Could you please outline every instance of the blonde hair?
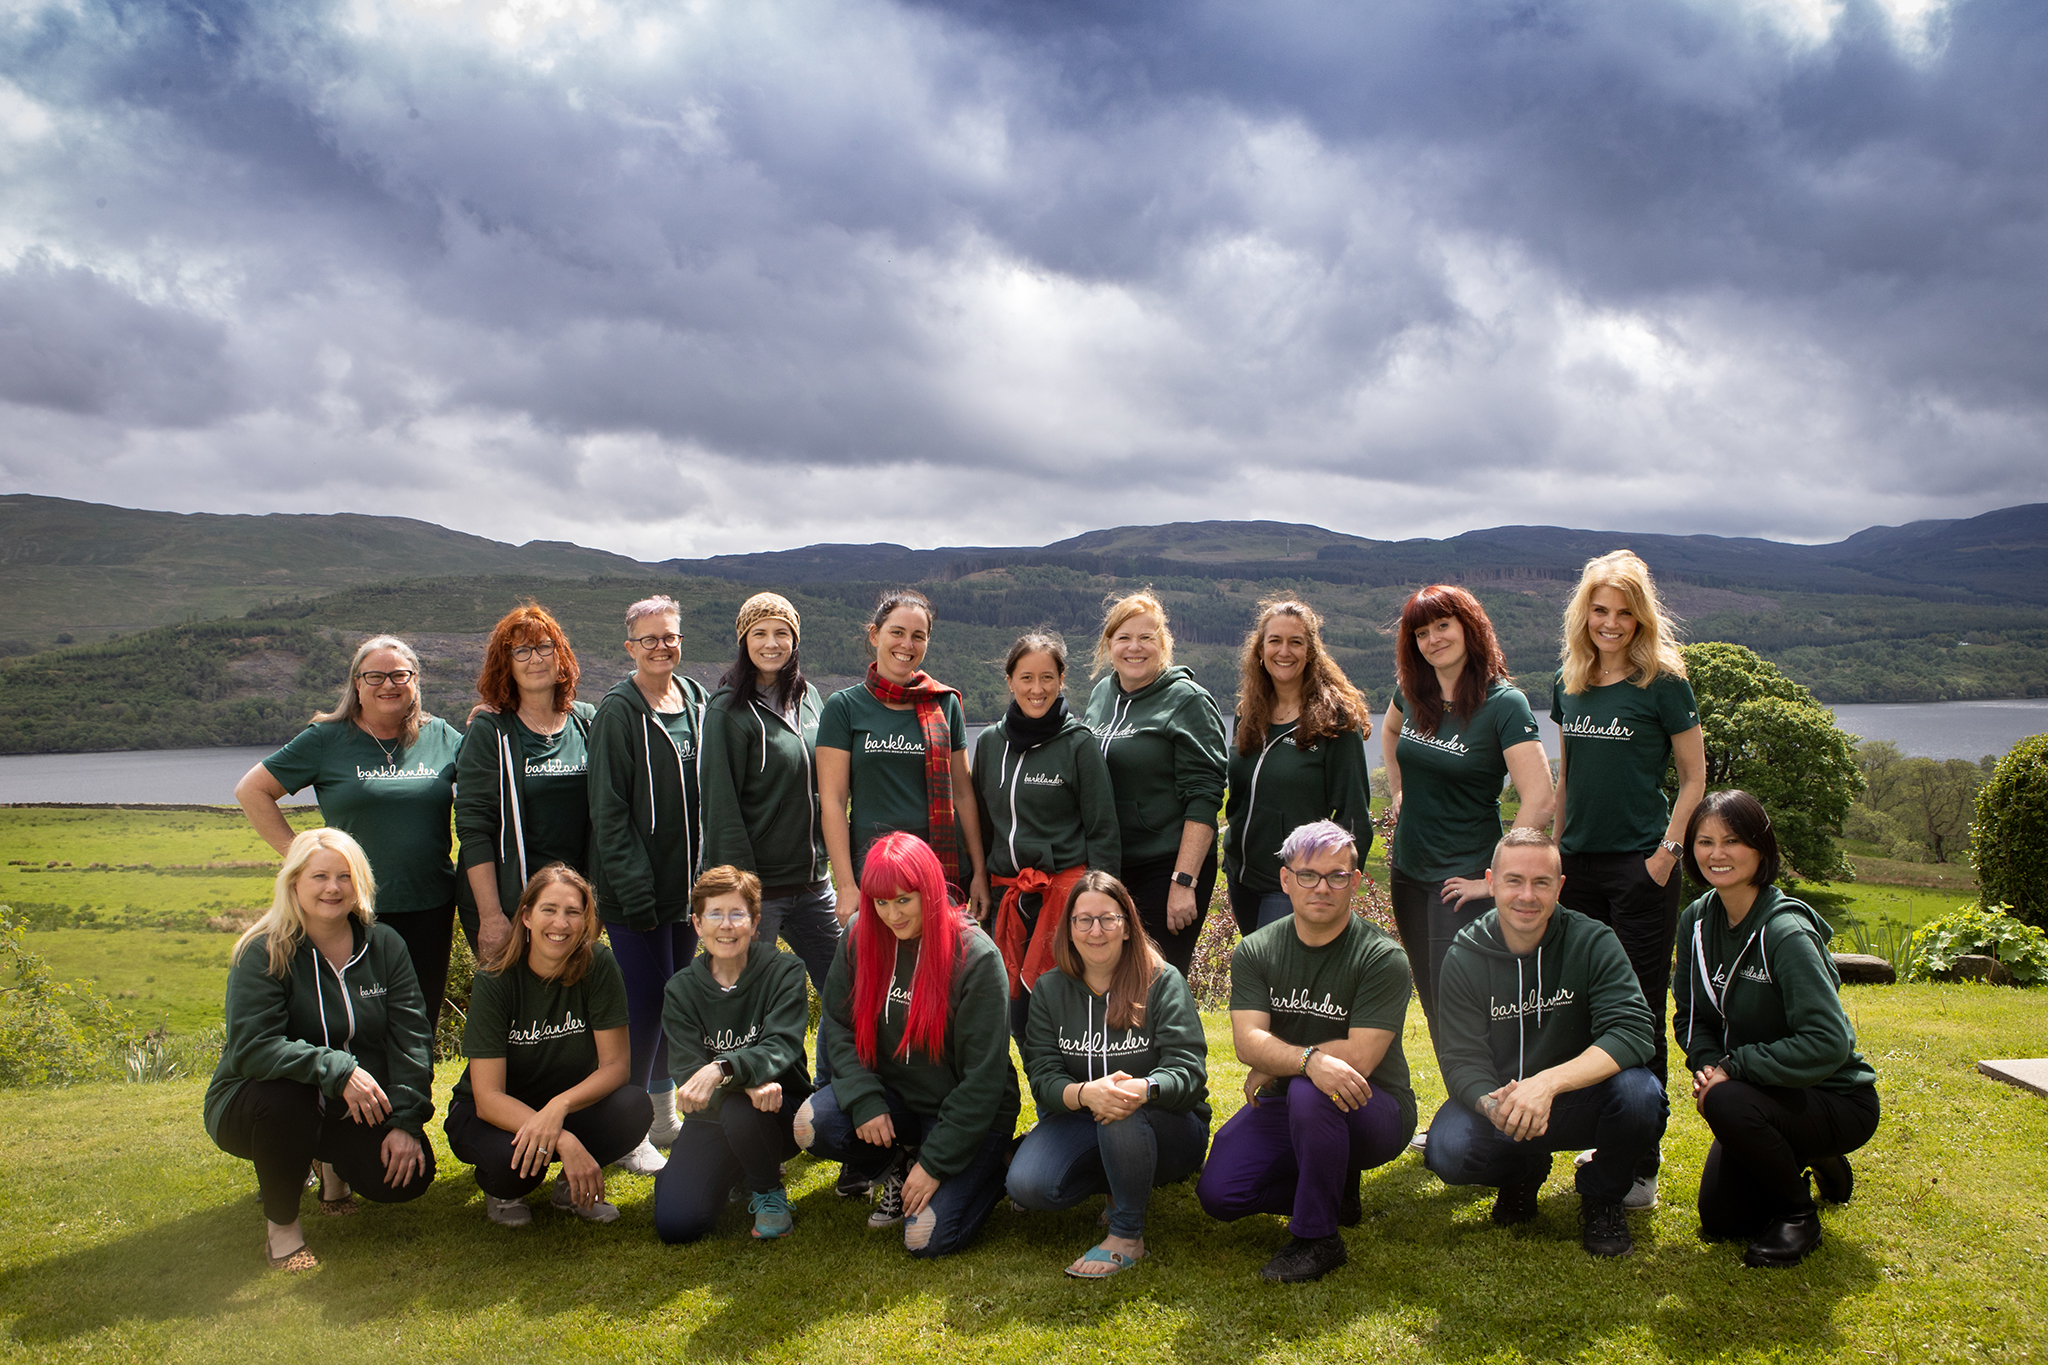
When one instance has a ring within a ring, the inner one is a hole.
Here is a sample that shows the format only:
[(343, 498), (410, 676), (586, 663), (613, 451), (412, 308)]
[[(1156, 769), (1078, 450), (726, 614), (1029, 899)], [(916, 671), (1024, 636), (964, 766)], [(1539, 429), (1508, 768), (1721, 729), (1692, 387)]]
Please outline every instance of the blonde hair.
[(413, 673), (411, 706), (402, 724), (402, 736), (406, 748), (416, 743), (424, 720), (431, 717), (423, 708), (423, 675), (417, 654), (409, 644), (394, 635), (378, 635), (365, 640), (356, 650), (349, 667), (349, 674), (335, 708), (329, 711), (315, 713), (311, 723), (339, 721), (355, 724), (361, 716), (361, 705), (356, 683), (364, 662), (370, 654), (382, 650), (390, 650), (399, 654)]
[(1560, 650), (1564, 691), (1576, 695), (1589, 691), (1598, 652), (1591, 639), (1589, 620), (1593, 594), (1603, 587), (1622, 593), (1638, 625), (1627, 651), (1632, 668), (1628, 680), (1645, 689), (1663, 672), (1684, 678), (1687, 670), (1677, 645), (1677, 623), (1662, 607), (1649, 566), (1641, 558), (1624, 548), (1588, 561), (1563, 618), (1563, 637)]
[(1162, 670), (1173, 664), (1173, 639), (1164, 605), (1149, 588), (1111, 601), (1107, 608), (1102, 626), (1093, 651), (1091, 677), (1099, 676), (1111, 664), (1110, 643), (1116, 632), (1133, 618), (1142, 614), (1152, 614), (1158, 622)]
[(367, 928), (374, 922), (375, 881), (365, 852), (351, 836), (333, 827), (316, 827), (297, 834), (288, 848), (275, 881), (271, 907), (240, 936), (231, 953), (231, 963), (237, 962), (255, 939), (268, 936), (268, 974), (279, 979), (290, 977), (293, 958), (305, 933), (305, 915), (296, 898), (295, 883), (317, 851), (338, 853), (347, 863), (357, 900), (351, 914)]

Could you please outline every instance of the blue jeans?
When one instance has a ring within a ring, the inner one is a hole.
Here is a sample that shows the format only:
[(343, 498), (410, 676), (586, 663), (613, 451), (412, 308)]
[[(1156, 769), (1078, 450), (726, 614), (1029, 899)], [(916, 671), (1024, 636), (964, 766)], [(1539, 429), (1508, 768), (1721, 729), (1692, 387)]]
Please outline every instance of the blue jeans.
[[(935, 1223), (929, 1240), (921, 1247), (906, 1247), (912, 1255), (930, 1259), (960, 1250), (978, 1233), (1004, 1192), (1004, 1165), (1014, 1131), (1016, 1110), (1007, 1110), (1007, 1121), (1001, 1113), (963, 1170), (942, 1178), (927, 1208)], [(898, 1139), (894, 1147), (878, 1147), (857, 1137), (853, 1119), (840, 1108), (833, 1089), (829, 1084), (813, 1093), (809, 1100), (812, 1134), (806, 1148), (816, 1159), (841, 1161), (848, 1173), (879, 1180), (902, 1148), (914, 1147), (937, 1121), (935, 1116), (914, 1114), (893, 1090), (884, 1091)]]
[(1520, 1142), (1501, 1133), (1491, 1121), (1455, 1100), (1445, 1102), (1431, 1121), (1424, 1163), (1448, 1185), (1508, 1186), (1538, 1182), (1547, 1177), (1555, 1151), (1595, 1148), (1593, 1159), (1577, 1169), (1576, 1187), (1583, 1198), (1619, 1203), (1631, 1188), (1639, 1167), (1658, 1146), (1667, 1124), (1669, 1106), (1665, 1089), (1646, 1066), (1626, 1069), (1598, 1084), (1554, 1097), (1546, 1133)]
[(1227, 887), (1233, 916), (1238, 926), (1241, 936), (1248, 936), (1276, 920), (1290, 915), (1294, 912), (1291, 900), (1283, 891), (1261, 893), (1236, 882), (1229, 882)]
[(605, 930), (626, 987), (630, 1052), (628, 1082), (656, 1094), (674, 1087), (661, 1015), (668, 981), (677, 972), (688, 966), (696, 951), (697, 937), (691, 921), (684, 919), (643, 932), (633, 930), (622, 924), (606, 922)]
[(757, 930), (760, 941), (773, 945), (780, 936), (804, 963), (811, 982), (822, 999), (826, 979), (839, 943), (840, 927), (834, 911), (836, 898), (829, 880), (795, 894), (762, 900)]
[(1010, 1197), (1026, 1208), (1042, 1211), (1065, 1210), (1094, 1194), (1109, 1193), (1109, 1232), (1119, 1238), (1141, 1239), (1152, 1188), (1178, 1182), (1199, 1169), (1208, 1143), (1207, 1125), (1194, 1112), (1174, 1113), (1144, 1106), (1128, 1119), (1102, 1125), (1086, 1110), (1054, 1114), (1041, 1120), (1024, 1139), (1010, 1166), (1007, 1184)]

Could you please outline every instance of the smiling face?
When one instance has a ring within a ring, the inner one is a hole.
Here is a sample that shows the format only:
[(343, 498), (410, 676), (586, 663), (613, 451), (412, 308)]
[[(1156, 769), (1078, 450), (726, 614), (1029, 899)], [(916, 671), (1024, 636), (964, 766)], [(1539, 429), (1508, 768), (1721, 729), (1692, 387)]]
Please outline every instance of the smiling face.
[(313, 853), (293, 882), (293, 894), (309, 927), (318, 928), (332, 927), (346, 920), (358, 905), (358, 895), (348, 861), (340, 852), (323, 848)]
[(737, 890), (709, 897), (693, 916), (700, 943), (714, 958), (728, 961), (745, 958), (756, 938), (758, 923), (757, 915), (749, 907), (746, 897)]
[(1626, 652), (1637, 632), (1638, 622), (1625, 594), (1613, 587), (1599, 587), (1592, 592), (1588, 608), (1588, 627), (1594, 647), (1600, 655), (1603, 667), (1611, 668), (1625, 666)]
[(1276, 687), (1287, 688), (1299, 682), (1309, 658), (1309, 643), (1306, 625), (1300, 617), (1287, 613), (1277, 613), (1269, 618), (1261, 634), (1259, 647), (1261, 663)]
[(1115, 967), (1130, 936), (1130, 928), (1122, 905), (1114, 898), (1100, 892), (1089, 891), (1075, 897), (1069, 911), (1068, 932), (1079, 957), (1087, 968), (1108, 970)]
[(1500, 849), (1487, 879), (1495, 900), (1501, 932), (1511, 950), (1520, 955), (1533, 949), (1546, 932), (1554, 912), (1563, 881), (1559, 854), (1554, 847), (1513, 846)]
[[(640, 675), (647, 680), (660, 683), (664, 688), (671, 677), (679, 657), (680, 643), (679, 617), (673, 611), (635, 617), (629, 624), (626, 647)], [(650, 646), (642, 642), (653, 637), (657, 642)]]
[(1741, 840), (1722, 818), (1709, 816), (1701, 820), (1695, 831), (1693, 846), (1694, 858), (1703, 877), (1717, 891), (1755, 884), (1763, 857), (1757, 849)]
[[(536, 697), (543, 695), (551, 702), (554, 689), (560, 678), (559, 657), (552, 639), (539, 630), (526, 630), (513, 643), (512, 672), (515, 683), (523, 696)], [(518, 658), (520, 648), (529, 651), (524, 661)]]
[(1140, 690), (1154, 681), (1162, 670), (1164, 654), (1159, 619), (1150, 612), (1142, 612), (1132, 616), (1115, 629), (1109, 643), (1110, 658), (1123, 690), (1128, 693)]
[[(357, 671), (355, 683), (360, 710), (365, 719), (388, 725), (400, 724), (411, 711), (416, 700), (418, 681), (415, 664), (399, 651), (387, 648), (373, 651), (364, 658)], [(374, 683), (364, 678), (366, 674), (388, 675), (395, 672), (411, 672), (415, 675), (402, 683), (387, 678), (381, 683)]]
[(1045, 715), (1060, 694), (1064, 677), (1052, 654), (1045, 651), (1032, 651), (1019, 657), (1007, 680), (1010, 693), (1026, 716), (1036, 719)]
[(1463, 623), (1455, 616), (1446, 616), (1426, 624), (1415, 632), (1416, 643), (1425, 662), (1441, 674), (1461, 672), (1467, 660), (1467, 647)]
[(908, 683), (920, 668), (929, 643), (931, 623), (926, 613), (916, 606), (907, 604), (896, 607), (880, 625), (868, 627), (869, 645), (875, 651), (878, 668), (883, 677), (897, 684)]
[(757, 684), (765, 689), (774, 687), (782, 669), (788, 662), (796, 648), (796, 636), (789, 622), (776, 617), (767, 617), (755, 622), (748, 630), (745, 640), (748, 659), (757, 672)]
[(886, 927), (902, 942), (921, 937), (924, 912), (921, 894), (913, 890), (900, 889), (886, 897), (876, 897), (873, 902), (876, 912)]
[(546, 886), (520, 916), (528, 936), (528, 964), (539, 976), (554, 976), (584, 940), (591, 912), (580, 889), (571, 884), (557, 881)]

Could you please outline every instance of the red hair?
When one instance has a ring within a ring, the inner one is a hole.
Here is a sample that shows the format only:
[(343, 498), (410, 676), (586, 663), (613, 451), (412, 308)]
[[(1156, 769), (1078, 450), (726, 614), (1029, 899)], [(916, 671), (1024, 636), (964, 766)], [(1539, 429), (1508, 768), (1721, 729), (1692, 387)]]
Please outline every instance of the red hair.
[(949, 901), (942, 867), (934, 850), (921, 838), (900, 832), (883, 836), (867, 851), (860, 882), (860, 903), (854, 928), (852, 1011), (856, 1054), (870, 1069), (876, 1065), (876, 1037), (894, 978), (898, 940), (876, 911), (874, 901), (914, 890), (921, 897), (923, 909), (920, 955), (914, 972), (906, 1028), (896, 1056), (907, 1059), (913, 1047), (935, 1060), (943, 1054), (953, 980), (967, 923), (964, 911)]
[(1401, 614), (1397, 652), (1397, 679), (1405, 705), (1406, 721), (1420, 734), (1434, 734), (1443, 718), (1444, 702), (1435, 671), (1422, 656), (1415, 635), (1427, 625), (1446, 618), (1457, 618), (1463, 630), (1467, 658), (1452, 701), (1453, 712), (1461, 720), (1468, 718), (1482, 705), (1493, 682), (1510, 679), (1505, 659), (1484, 608), (1468, 590), (1454, 585), (1432, 584), (1417, 591), (1407, 601)]
[(554, 617), (530, 598), (503, 617), (490, 633), (476, 687), (479, 697), (504, 715), (517, 712), (521, 696), (513, 672), (512, 650), (517, 646), (551, 642), (555, 650), (556, 679), (554, 711), (567, 711), (575, 698), (580, 671), (566, 635)]

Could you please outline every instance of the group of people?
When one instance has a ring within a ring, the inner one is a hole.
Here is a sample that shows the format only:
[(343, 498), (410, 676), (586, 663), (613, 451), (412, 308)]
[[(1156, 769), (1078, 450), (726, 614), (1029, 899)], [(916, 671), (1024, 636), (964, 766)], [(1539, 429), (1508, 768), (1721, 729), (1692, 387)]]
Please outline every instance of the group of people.
[[(1556, 778), (1482, 606), (1464, 588), (1433, 584), (1408, 599), (1398, 629), (1396, 692), (1382, 722), (1396, 938), (1351, 909), (1372, 837), (1368, 705), (1323, 643), (1321, 617), (1294, 598), (1264, 602), (1244, 647), (1235, 727), (1174, 653), (1166, 606), (1148, 591), (1109, 604), (1085, 714), (1068, 709), (1064, 642), (1034, 631), (1007, 653), (1008, 710), (969, 747), (958, 694), (922, 670), (935, 614), (915, 591), (886, 594), (869, 622), (867, 678), (826, 699), (803, 677), (799, 612), (773, 592), (749, 597), (735, 620), (735, 658), (714, 692), (680, 673), (682, 608), (660, 596), (626, 609), (627, 677), (591, 707), (562, 627), (536, 603), (513, 610), (491, 632), (467, 732), (422, 711), (418, 657), (395, 636), (364, 641), (337, 706), (243, 777), (236, 796), (283, 859), (271, 908), (237, 945), (227, 996), (227, 1043), (205, 1105), (209, 1133), (257, 1168), (272, 1265), (308, 1267), (301, 1194), (315, 1177), (323, 1215), (417, 1197), (433, 1181), (431, 1053), (457, 920), (479, 959), (444, 1127), (450, 1153), (473, 1168), (491, 1222), (522, 1227), (551, 1169), (553, 1209), (607, 1223), (606, 1167), (654, 1175), (654, 1224), (666, 1242), (698, 1240), (741, 1198), (759, 1240), (792, 1232), (783, 1165), (800, 1151), (840, 1166), (835, 1185), (919, 1257), (958, 1251), (1006, 1196), (1019, 1209), (1061, 1209), (1104, 1195), (1103, 1236), (1066, 1273), (1100, 1279), (1141, 1261), (1151, 1190), (1189, 1178), (1211, 1216), (1286, 1215), (1291, 1236), (1260, 1272), (1271, 1281), (1314, 1280), (1345, 1261), (1341, 1228), (1361, 1219), (1361, 1175), (1414, 1145), (1446, 1183), (1496, 1187), (1495, 1222), (1533, 1220), (1554, 1152), (1577, 1148), (1582, 1242), (1596, 1256), (1630, 1250), (1627, 1210), (1654, 1205), (1668, 1103), (1666, 1001), (1713, 1144), (1700, 1183), (1702, 1235), (1746, 1240), (1750, 1265), (1795, 1265), (1821, 1238), (1814, 1197), (1847, 1199), (1851, 1153), (1876, 1130), (1875, 1076), (1855, 1049), (1819, 916), (1783, 892), (1768, 814), (1743, 792), (1708, 793), (1697, 706), (1647, 566), (1625, 550), (1591, 561), (1568, 608), (1550, 710), (1564, 737)], [(1241, 940), (1231, 955), (1230, 1017), (1246, 1102), (1212, 1136), (1204, 1035), (1186, 977), (1220, 870)], [(1422, 1133), (1401, 1045), (1410, 992), (1420, 997), (1449, 1096)], [(311, 785), (325, 825), (295, 834), (278, 801)], [(1015, 1047), (1038, 1118), (1021, 1139)], [(1708, 892), (1679, 915), (1680, 863)], [(821, 1001), (813, 1058), (806, 1049), (811, 988)], [(1499, 801), (1508, 782), (1520, 800), (1504, 836)]]

